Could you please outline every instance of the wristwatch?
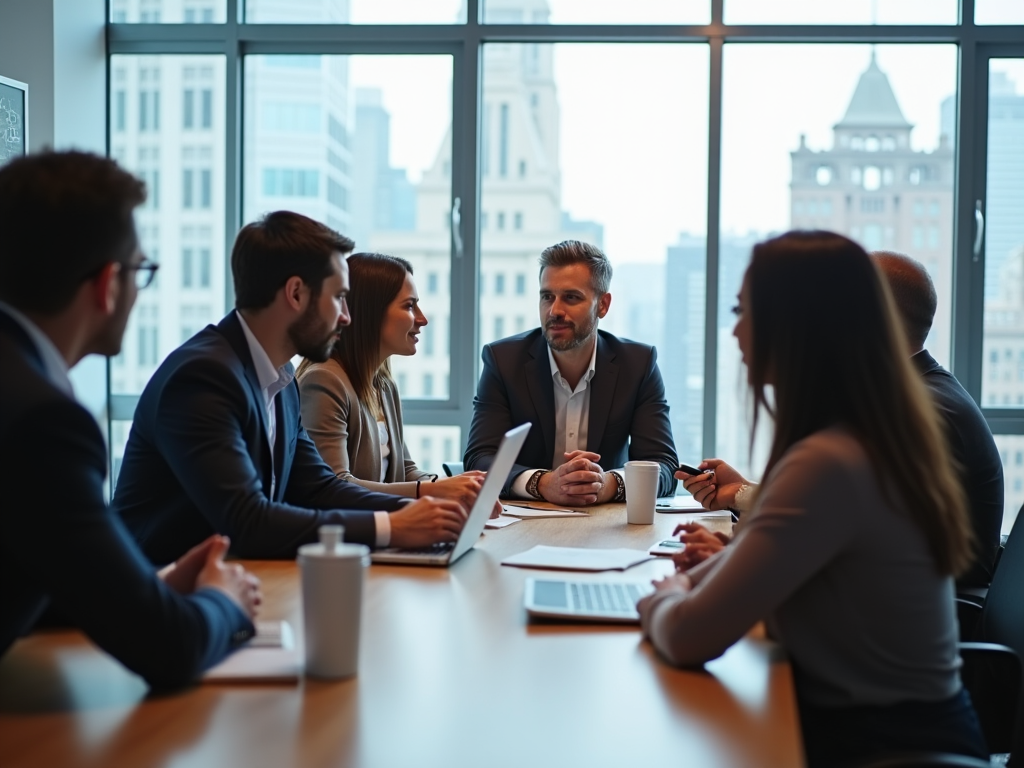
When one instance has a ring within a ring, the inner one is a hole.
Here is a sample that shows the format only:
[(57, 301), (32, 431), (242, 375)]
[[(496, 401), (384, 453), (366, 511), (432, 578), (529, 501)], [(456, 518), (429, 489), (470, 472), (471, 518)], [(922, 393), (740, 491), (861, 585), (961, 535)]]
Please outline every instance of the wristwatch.
[(626, 499), (626, 492), (624, 480), (617, 472), (611, 472), (616, 482), (616, 492), (611, 501), (614, 503), (623, 503)]
[(537, 471), (528, 479), (526, 486), (526, 490), (529, 495), (539, 500), (543, 500), (543, 497), (538, 488), (541, 477), (551, 471), (542, 469)]

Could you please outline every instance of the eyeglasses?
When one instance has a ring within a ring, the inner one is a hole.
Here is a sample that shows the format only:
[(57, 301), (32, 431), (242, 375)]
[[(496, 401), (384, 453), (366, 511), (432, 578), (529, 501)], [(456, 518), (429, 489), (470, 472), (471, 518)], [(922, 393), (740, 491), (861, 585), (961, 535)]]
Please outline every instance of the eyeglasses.
[(130, 264), (122, 265), (121, 270), (127, 272), (135, 271), (135, 281), (137, 289), (141, 290), (150, 286), (153, 282), (160, 265), (145, 258), (139, 264)]

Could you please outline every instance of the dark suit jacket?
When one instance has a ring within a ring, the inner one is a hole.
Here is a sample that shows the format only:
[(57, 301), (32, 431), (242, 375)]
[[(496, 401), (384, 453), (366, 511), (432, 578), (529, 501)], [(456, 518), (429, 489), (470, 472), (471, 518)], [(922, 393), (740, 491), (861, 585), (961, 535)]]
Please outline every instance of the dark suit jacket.
[(355, 484), (340, 480), (323, 461), (300, 422), (299, 391), (294, 381), (275, 397), (277, 432), (274, 462), (277, 478), (275, 492), (271, 499), (272, 470), (265, 403), (249, 348), (237, 315), (233, 311), (216, 326), (209, 326), (173, 352), (152, 376), (139, 400), (117, 482), (113, 505), (147, 555), (155, 563), (168, 563), (214, 532), (231, 536), (233, 553), (246, 558), (294, 558), (300, 545), (317, 540), (321, 524), (344, 524), (346, 540), (374, 545), (376, 533), (372, 510), (393, 511), (407, 502), (401, 497), (371, 492)]
[(951, 374), (940, 366), (925, 349), (911, 358), (931, 392), (945, 425), (948, 442), (952, 455), (962, 470), (961, 476), (978, 545), (977, 557), (971, 570), (959, 578), (957, 584), (963, 586), (988, 586), (993, 573), (995, 555), (999, 545), (1004, 502), (1003, 472), (1001, 458), (986, 420), (974, 400)]
[(96, 644), (153, 685), (161, 687), (183, 685), (253, 635), (253, 627), (245, 615), (226, 595), (212, 588), (184, 597), (171, 590), (157, 576), (120, 521), (105, 505), (103, 486), (108, 459), (102, 435), (92, 415), (47, 379), (41, 356), (28, 335), (12, 318), (0, 311), (0, 484), (7, 492), (0, 519), (0, 655), (31, 626), (48, 605), (86, 633)]
[[(587, 387), (591, 389), (588, 430), (588, 449), (601, 455), (601, 466), (606, 469), (621, 468), (627, 460), (647, 460), (660, 462), (659, 495), (671, 495), (676, 484), (672, 474), (678, 466), (669, 419), (669, 410), (654, 348), (599, 331), (594, 376)], [(474, 403), (474, 413), (464, 460), (466, 470), (489, 468), (504, 432), (528, 421), (534, 423), (501, 495), (509, 495), (515, 476), (531, 468), (551, 468), (555, 442), (554, 386), (547, 351), (547, 343), (540, 328), (486, 345), (482, 351), (483, 369)]]

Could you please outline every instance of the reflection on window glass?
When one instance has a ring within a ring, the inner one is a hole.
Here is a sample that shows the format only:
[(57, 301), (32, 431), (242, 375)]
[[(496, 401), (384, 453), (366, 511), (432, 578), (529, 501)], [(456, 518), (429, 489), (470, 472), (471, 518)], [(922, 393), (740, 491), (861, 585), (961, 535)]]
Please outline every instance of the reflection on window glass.
[(991, 61), (989, 80), (987, 185), (985, 219), (985, 300), (982, 387), (982, 406), (1024, 408), (1024, 141), (1024, 59), (996, 59)]
[(148, 257), (162, 265), (155, 282), (140, 293), (126, 331), (123, 349), (111, 366), (111, 390), (113, 394), (139, 394), (158, 364), (185, 339), (209, 323), (218, 321), (225, 311), (224, 146), (225, 63), (222, 56), (111, 56), (111, 84), (110, 147), (113, 158), (147, 183), (148, 199), (135, 215), (142, 248)]
[(114, 23), (145, 23), (156, 24), (161, 23), (184, 24), (223, 24), (226, 20), (226, 0), (110, 0), (110, 21)]
[(481, 278), (480, 341), (487, 344), (504, 335), (538, 327), (538, 258), (543, 249), (569, 238), (600, 245), (614, 266), (611, 309), (599, 326), (608, 332), (656, 346), (670, 406), (674, 435), (679, 453), (700, 460), (702, 425), (707, 143), (708, 49), (704, 46), (490, 44), (484, 49), (483, 112), (496, 117), (482, 124)]
[(1024, 5), (1018, 0), (975, 0), (975, 23), (980, 24), (1024, 24)]
[(1024, 501), (1024, 436), (996, 435), (995, 441), (1002, 459), (1004, 478), (1004, 490), (1005, 500), (1002, 524), (1002, 534), (1008, 534)]
[(956, 24), (958, 20), (958, 0), (847, 0), (843, 2), (822, 2), (818, 0), (778, 0), (769, 3), (762, 0), (724, 0), (724, 18), (726, 23), (735, 24)]
[(626, 4), (618, 0), (482, 0), (481, 22), (493, 24), (701, 24), (710, 22), (710, 0), (634, 0)]
[(298, 23), (407, 24), (439, 24), (466, 23), (466, 0), (239, 0), (245, 4), (245, 18), (248, 23)]
[(948, 365), (952, 288), (952, 219), (957, 52), (954, 46), (727, 45), (724, 52), (721, 258), (720, 263), (717, 454), (755, 474), (764, 468), (768, 431), (755, 442), (754, 458), (749, 461), (749, 415), (746, 403), (746, 378), (731, 331), (734, 319), (726, 312), (734, 303), (754, 243), (789, 229), (825, 229), (845, 234), (869, 249), (904, 252), (923, 263), (935, 282), (940, 303), (926, 347), (944, 365)]
[[(354, 239), (357, 251), (374, 251), (402, 257), (411, 261), (422, 308), (434, 333), (448, 329), (449, 297), (451, 181), (450, 177), (452, 60), (449, 56), (267, 56), (245, 58), (245, 112), (244, 219), (251, 222), (264, 212), (286, 209), (303, 213)], [(422, 345), (414, 357), (393, 357), (391, 363), (403, 398), (448, 398), (449, 345)]]

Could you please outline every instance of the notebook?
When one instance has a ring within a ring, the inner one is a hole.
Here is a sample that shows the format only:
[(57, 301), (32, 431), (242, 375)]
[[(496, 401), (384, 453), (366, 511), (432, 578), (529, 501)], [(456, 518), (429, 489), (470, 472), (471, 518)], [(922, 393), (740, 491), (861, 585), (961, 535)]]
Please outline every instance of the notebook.
[(386, 564), (402, 564), (446, 567), (455, 562), (474, 546), (485, 527), (504, 483), (508, 476), (532, 424), (528, 422), (507, 432), (503, 438), (476, 501), (456, 542), (439, 544), (420, 549), (385, 548), (371, 553), (372, 562)]
[(654, 591), (653, 585), (648, 581), (575, 581), (527, 578), (525, 585), (524, 601), (527, 612), (533, 616), (594, 622), (639, 623), (640, 618), (635, 607), (638, 600)]

